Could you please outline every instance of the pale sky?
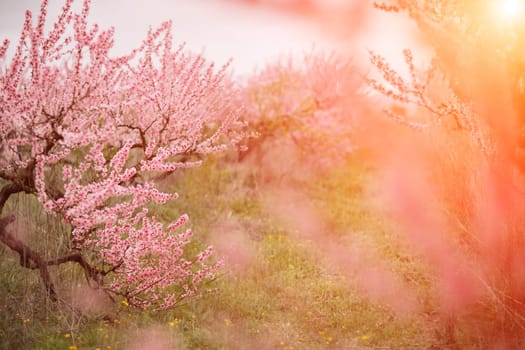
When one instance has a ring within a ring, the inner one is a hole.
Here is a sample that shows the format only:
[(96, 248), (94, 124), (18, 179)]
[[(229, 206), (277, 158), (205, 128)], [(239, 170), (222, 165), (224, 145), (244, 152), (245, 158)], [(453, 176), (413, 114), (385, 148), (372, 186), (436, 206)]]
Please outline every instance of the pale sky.
[[(366, 61), (366, 49), (373, 49), (386, 55), (396, 64), (401, 58), (401, 50), (410, 44), (407, 33), (409, 28), (405, 22), (393, 19), (387, 15), (378, 13), (366, 19), (364, 32), (351, 39), (333, 31), (333, 27), (343, 28), (352, 26), (351, 19), (339, 16), (324, 16), (324, 23), (288, 13), (276, 11), (266, 7), (249, 6), (226, 1), (213, 0), (93, 0), (89, 19), (90, 23), (97, 23), (103, 28), (114, 26), (116, 30), (114, 53), (123, 53), (138, 45), (143, 38), (149, 26), (155, 27), (163, 21), (169, 19), (173, 20), (174, 38), (176, 43), (186, 42), (188, 48), (200, 53), (220, 65), (232, 57), (234, 71), (239, 74), (248, 73), (283, 54), (299, 54), (314, 47), (320, 50), (324, 48), (351, 51), (349, 55), (360, 61)], [(32, 9), (36, 17), (40, 4), (40, 0), (0, 0), (0, 40), (6, 37), (16, 40), (22, 26), (25, 9)], [(63, 0), (50, 0), (49, 21), (53, 18), (63, 4)], [(341, 0), (330, 0), (324, 4), (340, 4)], [(345, 0), (349, 2), (365, 0)], [(79, 6), (82, 0), (77, 0)]]

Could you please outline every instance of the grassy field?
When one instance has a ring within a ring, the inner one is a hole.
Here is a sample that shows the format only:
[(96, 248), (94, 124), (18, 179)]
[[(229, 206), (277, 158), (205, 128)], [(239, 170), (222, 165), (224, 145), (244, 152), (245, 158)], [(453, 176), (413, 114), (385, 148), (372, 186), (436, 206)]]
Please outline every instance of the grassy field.
[[(374, 207), (366, 189), (371, 170), (357, 157), (333, 169), (307, 179), (262, 183), (258, 169), (213, 158), (199, 168), (191, 169), (165, 180), (161, 187), (179, 192), (180, 199), (155, 210), (167, 221), (186, 211), (191, 217), (191, 225), (199, 241), (217, 243), (219, 252), (226, 255), (226, 265), (223, 273), (212, 285), (213, 292), (168, 311), (135, 310), (120, 302), (82, 315), (63, 305), (52, 305), (45, 299), (36, 273), (20, 267), (15, 255), (0, 247), (0, 349), (314, 349), (447, 349), (446, 325), (434, 317), (431, 306), (411, 312), (399, 311), (381, 291), (382, 285), (370, 289), (366, 276), (375, 270), (350, 258), (355, 254), (367, 256), (369, 263), (384, 267), (404, 284), (421, 305), (430, 305), (431, 292), (423, 265), (396, 243), (394, 228)], [(21, 197), (9, 204), (26, 217), (35, 211), (29, 198)], [(78, 271), (66, 266), (54, 274), (57, 281), (81, 281)], [(34, 226), (50, 232), (53, 219), (43, 217), (33, 217)], [(302, 217), (282, 210), (279, 199), (295, 208), (303, 208)], [(74, 284), (61, 283), (63, 293), (74, 288)], [(396, 295), (392, 298), (402, 303), (408, 295)]]

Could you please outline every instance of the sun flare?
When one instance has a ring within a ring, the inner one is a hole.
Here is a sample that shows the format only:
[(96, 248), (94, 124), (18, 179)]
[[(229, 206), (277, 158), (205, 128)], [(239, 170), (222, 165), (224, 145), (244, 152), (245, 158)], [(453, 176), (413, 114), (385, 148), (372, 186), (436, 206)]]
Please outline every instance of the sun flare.
[(523, 0), (505, 0), (501, 1), (498, 1), (499, 5), (499, 11), (501, 16), (506, 18), (508, 19), (512, 19), (517, 17), (523, 12), (524, 8)]

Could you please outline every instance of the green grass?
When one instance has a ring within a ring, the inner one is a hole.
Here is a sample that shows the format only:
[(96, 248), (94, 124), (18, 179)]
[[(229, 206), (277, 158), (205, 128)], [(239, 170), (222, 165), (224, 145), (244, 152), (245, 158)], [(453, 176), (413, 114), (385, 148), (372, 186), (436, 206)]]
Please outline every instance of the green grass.
[[(14, 255), (3, 249), (0, 264), (0, 349), (67, 349), (74, 345), (79, 349), (128, 349), (132, 344), (150, 337), (163, 341), (173, 349), (235, 349), (256, 348), (279, 349), (345, 349), (376, 348), (389, 349), (426, 348), (438, 342), (433, 333), (434, 324), (419, 316), (403, 316), (369, 298), (352, 284), (351, 277), (333, 272), (322, 264), (311, 243), (300, 241), (266, 210), (263, 204), (255, 171), (217, 159), (211, 159), (202, 166), (174, 175), (162, 183), (163, 188), (178, 191), (180, 198), (162, 207), (155, 207), (156, 213), (166, 221), (188, 212), (199, 245), (205, 245), (219, 222), (229, 221), (237, 223), (241, 234), (254, 248), (251, 264), (241, 271), (227, 271), (215, 282), (216, 292), (185, 303), (170, 311), (156, 312), (134, 310), (120, 303), (105, 314), (77, 316), (66, 308), (47, 304), (35, 274), (18, 266)], [(364, 196), (368, 170), (355, 160), (337, 169), (296, 185), (303, 189), (330, 229), (327, 239), (339, 240), (350, 238), (379, 255), (402, 278), (411, 280), (424, 299), (426, 291), (425, 273), (419, 263), (394, 242), (392, 229), (385, 220), (373, 212), (371, 204)], [(64, 278), (77, 276), (67, 268), (60, 272)]]

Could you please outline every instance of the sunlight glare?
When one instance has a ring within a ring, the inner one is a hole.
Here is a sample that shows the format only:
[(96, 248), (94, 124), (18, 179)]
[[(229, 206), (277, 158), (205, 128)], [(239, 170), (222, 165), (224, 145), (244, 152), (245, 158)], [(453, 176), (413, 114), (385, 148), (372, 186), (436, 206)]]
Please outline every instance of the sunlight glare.
[(510, 19), (514, 18), (521, 14), (523, 10), (523, 0), (504, 0), (500, 2), (500, 11), (501, 16), (506, 17), (504, 18)]

